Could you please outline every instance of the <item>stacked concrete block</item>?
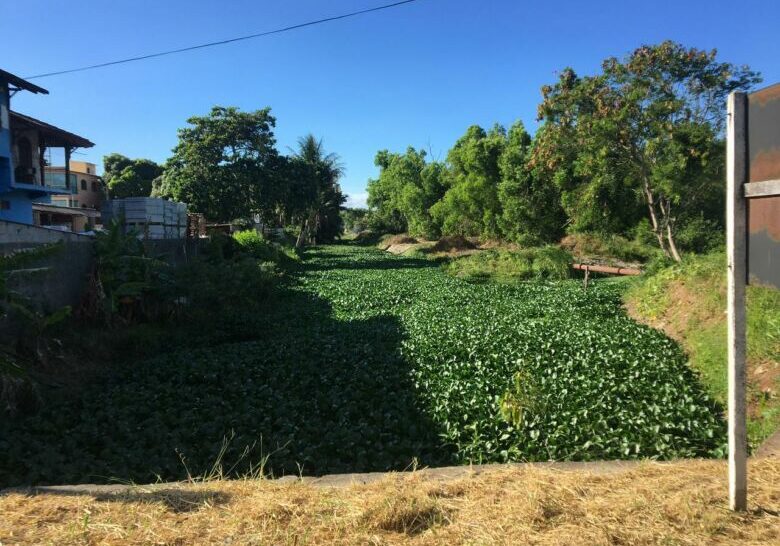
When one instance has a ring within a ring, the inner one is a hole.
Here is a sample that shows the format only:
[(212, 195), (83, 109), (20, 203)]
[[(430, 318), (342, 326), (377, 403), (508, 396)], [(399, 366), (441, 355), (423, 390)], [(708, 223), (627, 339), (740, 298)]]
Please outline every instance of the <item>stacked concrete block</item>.
[(121, 219), (126, 232), (133, 231), (138, 233), (140, 237), (148, 239), (180, 239), (186, 237), (187, 225), (187, 204), (150, 197), (134, 197), (107, 201), (104, 206), (103, 215), (104, 226), (113, 219)]

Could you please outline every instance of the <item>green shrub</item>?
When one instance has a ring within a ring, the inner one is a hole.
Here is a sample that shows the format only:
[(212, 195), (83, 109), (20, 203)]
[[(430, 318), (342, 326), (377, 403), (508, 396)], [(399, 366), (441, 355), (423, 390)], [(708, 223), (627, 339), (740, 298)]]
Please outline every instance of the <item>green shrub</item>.
[(554, 246), (547, 246), (539, 249), (529, 249), (527, 252), (533, 251), (532, 267), (535, 277), (545, 279), (557, 280), (569, 278), (571, 275), (572, 256), (566, 251)]
[(454, 276), (474, 281), (482, 281), (490, 279), (507, 282), (512, 281), (522, 281), (535, 279), (558, 280), (569, 278), (571, 274), (572, 257), (567, 251), (551, 245), (546, 247), (525, 249), (516, 251), (500, 250), (490, 250), (451, 260), (445, 266), (446, 271)]
[(640, 238), (633, 240), (617, 235), (604, 235), (592, 233), (577, 233), (566, 236), (561, 242), (562, 247), (578, 257), (613, 259), (630, 262), (646, 262), (662, 252), (658, 248)]
[(721, 224), (715, 221), (706, 219), (702, 216), (698, 216), (685, 221), (677, 230), (675, 241), (681, 251), (697, 253), (708, 253), (724, 247), (725, 243), (725, 229)]
[(240, 251), (256, 259), (271, 262), (279, 262), (281, 258), (279, 250), (274, 244), (266, 240), (255, 230), (238, 231), (233, 234), (233, 238), (236, 242)]
[(356, 245), (367, 246), (374, 246), (378, 244), (383, 236), (382, 232), (378, 232), (370, 230), (364, 230), (358, 233), (357, 233), (353, 241)]

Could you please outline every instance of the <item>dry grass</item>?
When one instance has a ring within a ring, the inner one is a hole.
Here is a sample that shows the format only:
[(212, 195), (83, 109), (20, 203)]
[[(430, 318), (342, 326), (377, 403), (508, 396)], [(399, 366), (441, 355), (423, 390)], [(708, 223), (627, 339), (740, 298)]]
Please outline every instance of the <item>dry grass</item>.
[(693, 461), (664, 465), (650, 464), (609, 476), (536, 467), (510, 467), (448, 482), (425, 480), (419, 473), (405, 476), (391, 475), (380, 483), (342, 488), (324, 488), (306, 484), (263, 481), (220, 481), (159, 489), (139, 488), (115, 495), (8, 494), (0, 498), (0, 544), (380, 544), (633, 544), (780, 544), (780, 459), (766, 459), (751, 462), (750, 512), (740, 515), (727, 511), (726, 467), (723, 461)]
[(446, 236), (441, 238), (430, 248), (430, 252), (435, 253), (448, 253), (472, 250), (476, 250), (477, 246), (473, 241), (461, 236)]
[(378, 245), (381, 250), (386, 250), (390, 247), (397, 245), (411, 245), (415, 244), (419, 242), (417, 239), (406, 234), (396, 234), (398, 235), (387, 236), (383, 237)]

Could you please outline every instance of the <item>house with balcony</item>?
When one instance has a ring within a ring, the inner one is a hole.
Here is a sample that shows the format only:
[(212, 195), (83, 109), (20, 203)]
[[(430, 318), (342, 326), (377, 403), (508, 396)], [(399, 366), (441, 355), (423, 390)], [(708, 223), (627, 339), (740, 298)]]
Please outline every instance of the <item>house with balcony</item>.
[[(11, 110), (11, 99), (17, 92), (30, 92), (36, 94), (48, 94), (47, 90), (0, 69), (0, 220), (26, 224), (34, 224), (33, 203), (38, 202), (48, 202), (53, 195), (71, 195), (70, 157), (75, 149), (95, 146), (89, 140), (48, 123)], [(63, 169), (64, 188), (46, 184), (45, 173), (47, 149), (63, 148), (65, 159)]]
[(93, 163), (82, 161), (71, 161), (69, 166), (70, 174), (70, 179), (66, 185), (64, 166), (45, 166), (45, 182), (47, 186), (60, 188), (64, 190), (71, 188), (67, 194), (52, 195), (49, 201), (51, 205), (56, 205), (77, 208), (100, 210), (106, 197), (106, 190), (105, 185), (101, 177), (97, 175), (97, 166)]

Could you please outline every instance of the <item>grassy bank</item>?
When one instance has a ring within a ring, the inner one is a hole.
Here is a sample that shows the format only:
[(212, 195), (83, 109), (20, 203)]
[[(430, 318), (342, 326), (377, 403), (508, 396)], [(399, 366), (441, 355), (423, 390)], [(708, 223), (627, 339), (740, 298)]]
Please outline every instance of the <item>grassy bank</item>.
[[(681, 264), (663, 269), (652, 275), (637, 279), (624, 296), (630, 313), (638, 319), (663, 330), (682, 344), (689, 356), (691, 366), (698, 371), (712, 396), (724, 404), (727, 396), (727, 368), (725, 311), (726, 307), (726, 260), (723, 252), (688, 258)], [(780, 291), (767, 287), (749, 286), (747, 295), (748, 322), (749, 440), (754, 447), (780, 426), (780, 301)]]
[(117, 545), (165, 544), (375, 544), (442, 545), (467, 544), (496, 545), (523, 544), (565, 545), (578, 544), (603, 545), (627, 544), (636, 545), (678, 544), (693, 545), (776, 544), (780, 539), (780, 499), (777, 488), (780, 477), (779, 460), (751, 461), (749, 512), (740, 515), (727, 510), (726, 464), (720, 461), (689, 461), (666, 465), (646, 464), (634, 470), (607, 476), (536, 468), (506, 468), (448, 482), (424, 481), (420, 474), (392, 477), (370, 485), (336, 488), (253, 480), (221, 481), (152, 489), (139, 486), (121, 494), (41, 494), (33, 496), (22, 494), (0, 495), (0, 542), (11, 544), (94, 544)]

